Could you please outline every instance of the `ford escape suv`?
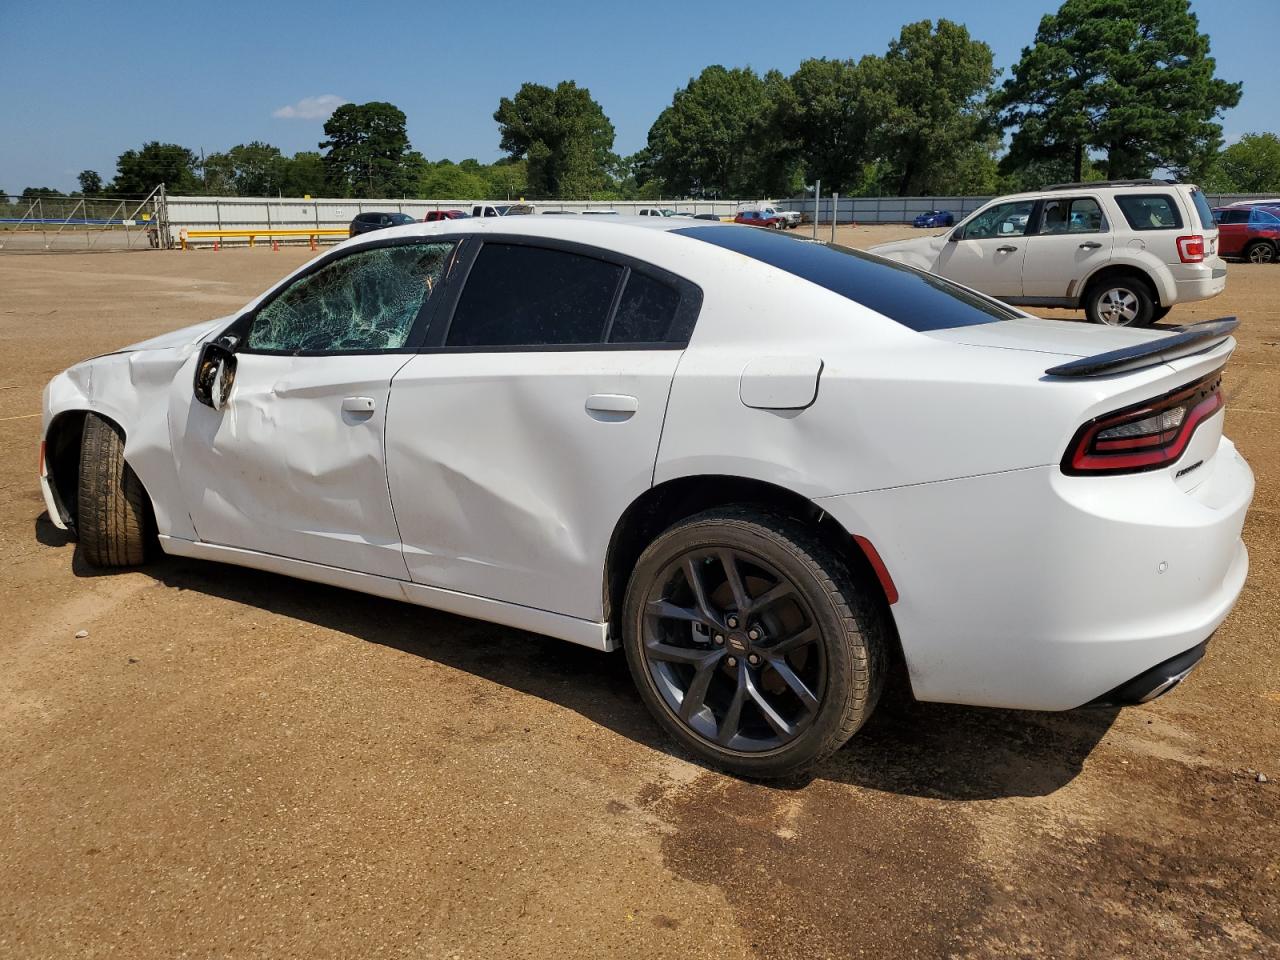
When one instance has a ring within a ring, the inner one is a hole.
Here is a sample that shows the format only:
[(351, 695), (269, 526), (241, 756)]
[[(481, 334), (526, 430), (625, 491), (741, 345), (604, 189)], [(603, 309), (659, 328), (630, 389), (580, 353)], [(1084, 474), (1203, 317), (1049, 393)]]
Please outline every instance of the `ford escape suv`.
[(1038, 191), (995, 198), (943, 234), (874, 246), (870, 252), (946, 277), (1011, 304), (1084, 310), (1091, 322), (1142, 327), (1163, 318), (1176, 303), (1214, 298), (1226, 287), (1226, 265), (1217, 254), (1218, 227), (1202, 191), (1194, 185), (1150, 179), (1060, 184)]

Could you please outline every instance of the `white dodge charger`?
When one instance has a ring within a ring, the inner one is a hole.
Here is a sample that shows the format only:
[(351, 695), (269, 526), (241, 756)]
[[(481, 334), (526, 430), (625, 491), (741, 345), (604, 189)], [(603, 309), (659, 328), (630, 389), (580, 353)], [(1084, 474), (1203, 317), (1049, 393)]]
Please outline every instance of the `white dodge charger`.
[(744, 227), (666, 218), (528, 218), (414, 224), (351, 240), (318, 257), (236, 313), (83, 362), (55, 377), (45, 390), (41, 482), (51, 520), (77, 533), (85, 560), (100, 567), (141, 564), (151, 549), (248, 566), (490, 620), (626, 655), (641, 695), (663, 727), (695, 754), (754, 777), (790, 774), (839, 748), (869, 717), (889, 671), (903, 666), (918, 699), (1041, 710), (1143, 702), (1174, 686), (1196, 663), (1241, 590), (1248, 564), (1240, 533), (1253, 490), (1252, 472), (1223, 433), (1222, 370), (1234, 347), (1231, 319), (1165, 331), (1103, 328), (1036, 319), (942, 279), (856, 251)]

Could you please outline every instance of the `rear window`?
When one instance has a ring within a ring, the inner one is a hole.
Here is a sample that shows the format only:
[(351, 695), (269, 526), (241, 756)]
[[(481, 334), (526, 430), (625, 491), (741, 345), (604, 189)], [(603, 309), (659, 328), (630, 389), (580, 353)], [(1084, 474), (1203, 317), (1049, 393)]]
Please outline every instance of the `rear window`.
[(1198, 189), (1192, 189), (1191, 195), (1202, 229), (1212, 229), (1214, 225), (1213, 215), (1212, 210), (1202, 192)]
[[(1138, 231), (1172, 229), (1181, 229), (1183, 225), (1181, 217), (1171, 196), (1163, 194), (1116, 194), (1115, 199), (1131, 228)], [(1210, 213), (1210, 226), (1212, 226), (1212, 217)]]
[(999, 303), (973, 293), (945, 279), (847, 247), (804, 240), (772, 231), (724, 226), (699, 226), (679, 229), (673, 232), (728, 249), (809, 281), (917, 331), (944, 329), (1011, 319), (1018, 314)]

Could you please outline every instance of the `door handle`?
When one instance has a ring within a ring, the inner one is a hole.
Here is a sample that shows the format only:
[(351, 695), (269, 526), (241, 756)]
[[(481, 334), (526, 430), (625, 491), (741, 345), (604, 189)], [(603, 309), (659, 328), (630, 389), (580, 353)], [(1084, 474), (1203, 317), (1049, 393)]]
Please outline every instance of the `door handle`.
[(1087, 241), (1079, 244), (1079, 249), (1087, 250), (1098, 249), (1102, 247), (1102, 243), (1091, 241)]
[(636, 397), (628, 395), (610, 394), (597, 394), (589, 396), (584, 407), (588, 413), (596, 419), (613, 422), (628, 419), (638, 410), (638, 401)]
[(345, 397), (342, 401), (342, 408), (343, 412), (362, 414), (370, 414), (374, 412), (376, 408), (376, 401), (370, 397), (350, 396), (352, 397)]
[(1007, 245), (1002, 245), (996, 248), (996, 252), (1000, 252), (1005, 253), (1015, 252), (1018, 248), (1013, 245), (1009, 245), (1005, 244)]

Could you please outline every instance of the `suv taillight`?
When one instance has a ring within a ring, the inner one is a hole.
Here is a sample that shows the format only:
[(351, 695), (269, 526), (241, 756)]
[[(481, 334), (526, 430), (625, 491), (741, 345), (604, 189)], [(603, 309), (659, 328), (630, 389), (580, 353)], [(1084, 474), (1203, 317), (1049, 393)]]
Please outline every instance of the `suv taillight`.
[(1205, 255), (1205, 243), (1203, 235), (1188, 235), (1177, 238), (1176, 243), (1180, 259), (1184, 263), (1196, 263), (1203, 262)]
[(1221, 368), (1205, 378), (1151, 401), (1134, 405), (1094, 419), (1078, 430), (1062, 460), (1062, 472), (1072, 475), (1100, 475), (1139, 472), (1158, 469), (1176, 461), (1184, 452), (1197, 428), (1221, 409), (1224, 404), (1220, 390), (1222, 372)]

